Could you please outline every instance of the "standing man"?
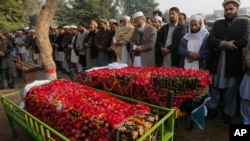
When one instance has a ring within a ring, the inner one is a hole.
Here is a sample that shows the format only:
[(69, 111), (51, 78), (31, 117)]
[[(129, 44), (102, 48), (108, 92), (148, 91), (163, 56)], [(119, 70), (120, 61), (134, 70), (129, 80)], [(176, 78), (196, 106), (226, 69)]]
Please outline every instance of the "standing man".
[(215, 117), (217, 113), (216, 109), (218, 105), (221, 94), (224, 99), (224, 106), (223, 119), (225, 124), (230, 124), (231, 120), (231, 117), (235, 116), (236, 106), (236, 101), (239, 85), (239, 77), (243, 74), (242, 61), (243, 53), (242, 48), (246, 47), (248, 39), (248, 21), (244, 19), (238, 19), (237, 14), (240, 4), (241, 4), (239, 0), (225, 0), (222, 4), (224, 8), (224, 15), (225, 19), (219, 20), (214, 23), (214, 26), (208, 39), (208, 43), (211, 49), (211, 55), (210, 60), (209, 69), (212, 75), (212, 83), (209, 89), (209, 92), (211, 99), (207, 104), (209, 111), (207, 118), (211, 119)]
[(160, 30), (157, 38), (158, 50), (156, 56), (158, 58), (160, 67), (161, 66), (168, 67), (178, 67), (179, 65), (180, 56), (178, 52), (178, 47), (182, 38), (185, 34), (186, 33), (185, 29), (186, 29), (184, 25), (179, 23), (178, 21), (180, 12), (179, 8), (175, 7), (171, 7), (173, 8), (170, 8), (169, 13), (170, 23), (167, 24), (163, 26)]
[(8, 87), (12, 89), (14, 88), (14, 83), (13, 66), (13, 62), (11, 57), (10, 54), (13, 50), (14, 48), (10, 40), (4, 36), (2, 31), (0, 28), (0, 89), (4, 89), (4, 82), (5, 78), (7, 79)]
[(98, 50), (98, 65), (101, 66), (105, 66), (109, 64), (109, 59), (107, 50), (111, 45), (111, 31), (109, 29), (108, 23), (107, 19), (101, 19), (99, 23), (100, 29), (99, 27), (99, 31), (96, 33), (95, 40), (95, 45), (97, 46)]
[(135, 27), (134, 32), (131, 39), (131, 47), (133, 51), (132, 60), (132, 65), (135, 66), (154, 66), (155, 62), (154, 52), (155, 48), (155, 44), (157, 35), (157, 30), (153, 26), (146, 24), (146, 18), (142, 12), (140, 11), (141, 12), (137, 12), (133, 15), (133, 19)]
[(86, 49), (84, 45), (87, 37), (89, 33), (89, 32), (86, 28), (86, 27), (83, 23), (79, 23), (78, 26), (78, 32), (76, 36), (76, 40), (75, 44), (76, 50), (76, 54), (80, 55), (79, 56), (79, 63), (77, 63), (77, 67), (79, 72), (83, 71), (81, 70), (86, 67)]
[(96, 21), (95, 20), (91, 20), (90, 22), (89, 20), (88, 29), (89, 33), (86, 39), (85, 45), (86, 49), (85, 48), (86, 54), (86, 67), (89, 68), (98, 66), (97, 64), (98, 50), (97, 46), (95, 44), (95, 38), (96, 34), (98, 31), (98, 25)]
[(117, 58), (117, 62), (122, 63), (128, 64), (129, 66), (130, 57), (128, 48), (127, 48), (132, 36), (133, 32), (134, 32), (134, 28), (130, 23), (130, 17), (126, 15), (122, 17), (121, 21), (121, 25), (118, 29), (113, 39), (114, 42), (112, 47), (116, 54)]

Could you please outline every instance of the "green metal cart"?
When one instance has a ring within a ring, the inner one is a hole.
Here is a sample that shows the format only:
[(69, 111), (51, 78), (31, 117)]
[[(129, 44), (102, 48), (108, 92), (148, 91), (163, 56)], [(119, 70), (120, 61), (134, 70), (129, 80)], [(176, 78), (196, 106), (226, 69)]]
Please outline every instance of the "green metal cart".
[[(12, 132), (14, 137), (18, 137), (16, 131), (13, 124), (17, 123), (29, 133), (35, 140), (40, 141), (54, 141), (58, 140), (63, 141), (70, 141), (70, 139), (69, 139), (40, 120), (32, 115), (24, 109), (20, 108), (17, 103), (14, 102), (10, 99), (12, 96), (19, 95), (21, 91), (17, 91), (1, 96), (1, 100), (4, 106), (5, 111), (9, 121)], [(158, 133), (157, 136), (157, 141), (173, 141), (174, 135), (174, 122), (176, 117), (176, 113), (174, 109), (170, 109), (150, 104), (121, 96), (115, 94), (109, 93), (108, 94), (126, 101), (133, 102), (139, 102), (144, 104), (152, 108), (157, 114), (164, 113), (165, 113), (153, 127), (137, 140), (138, 141), (143, 141), (147, 139), (152, 139), (152, 134), (156, 132)]]

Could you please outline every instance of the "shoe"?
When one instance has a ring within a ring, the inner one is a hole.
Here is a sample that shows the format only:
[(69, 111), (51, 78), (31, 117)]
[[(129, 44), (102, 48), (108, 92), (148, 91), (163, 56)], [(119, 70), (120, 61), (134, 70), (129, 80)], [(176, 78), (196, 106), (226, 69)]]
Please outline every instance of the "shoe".
[(14, 89), (14, 85), (9, 85), (7, 86), (11, 89)]
[(206, 119), (210, 120), (214, 119), (217, 115), (217, 109), (208, 109), (208, 113)]
[(4, 87), (0, 87), (0, 90), (4, 89)]
[(228, 125), (231, 124), (231, 116), (228, 115), (224, 113), (223, 115), (223, 119), (224, 123)]

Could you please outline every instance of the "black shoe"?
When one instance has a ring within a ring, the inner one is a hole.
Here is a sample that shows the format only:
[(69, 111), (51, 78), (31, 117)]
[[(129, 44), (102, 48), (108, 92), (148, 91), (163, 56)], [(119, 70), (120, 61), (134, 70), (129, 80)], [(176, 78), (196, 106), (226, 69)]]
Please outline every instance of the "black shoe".
[(214, 119), (217, 115), (217, 109), (208, 109), (208, 113), (206, 119), (210, 120)]
[(228, 115), (224, 113), (223, 115), (223, 119), (224, 123), (228, 125), (231, 124), (231, 116)]
[(14, 89), (14, 85), (9, 85), (7, 86), (11, 89)]

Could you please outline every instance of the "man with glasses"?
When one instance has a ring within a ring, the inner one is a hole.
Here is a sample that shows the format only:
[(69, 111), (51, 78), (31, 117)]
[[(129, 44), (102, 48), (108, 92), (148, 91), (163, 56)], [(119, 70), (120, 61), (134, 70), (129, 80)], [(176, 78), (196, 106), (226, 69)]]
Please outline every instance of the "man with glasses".
[(224, 107), (223, 116), (224, 123), (229, 124), (231, 123), (231, 117), (235, 116), (236, 106), (236, 101), (239, 85), (239, 79), (243, 72), (242, 63), (243, 52), (242, 49), (247, 46), (248, 38), (248, 21), (244, 19), (238, 19), (237, 14), (239, 7), (241, 3), (239, 0), (225, 0), (222, 4), (224, 8), (224, 15), (225, 19), (219, 20), (215, 22), (210, 34), (208, 38), (208, 44), (211, 49), (211, 55), (208, 67), (212, 75), (212, 84), (210, 85), (209, 92), (211, 99), (206, 106), (209, 108), (209, 112), (207, 118), (212, 119), (218, 114), (216, 109), (219, 103), (220, 96), (223, 96), (224, 103)]

